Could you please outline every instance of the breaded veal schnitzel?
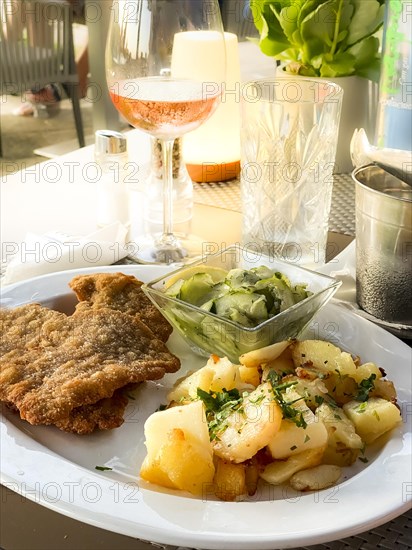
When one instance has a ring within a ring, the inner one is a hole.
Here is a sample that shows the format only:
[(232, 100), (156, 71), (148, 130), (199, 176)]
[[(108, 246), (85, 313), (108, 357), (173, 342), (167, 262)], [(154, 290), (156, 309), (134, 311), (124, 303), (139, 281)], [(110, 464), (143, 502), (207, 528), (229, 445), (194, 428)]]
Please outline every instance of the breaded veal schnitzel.
[(73, 315), (69, 316), (36, 304), (30, 304), (11, 309), (0, 309), (0, 400), (18, 412), (21, 418), (33, 424), (54, 425), (63, 430), (76, 433), (89, 433), (96, 429), (109, 429), (121, 425), (131, 385), (144, 381), (162, 378), (165, 373), (178, 371), (180, 360), (170, 353), (165, 345), (141, 319), (155, 319), (155, 327), (158, 333), (162, 322), (165, 327), (160, 331), (164, 339), (171, 330), (151, 310), (145, 315), (145, 308), (138, 302), (143, 294), (140, 289), (141, 283), (121, 274), (77, 277), (70, 283), (84, 296), (91, 300), (81, 302)]

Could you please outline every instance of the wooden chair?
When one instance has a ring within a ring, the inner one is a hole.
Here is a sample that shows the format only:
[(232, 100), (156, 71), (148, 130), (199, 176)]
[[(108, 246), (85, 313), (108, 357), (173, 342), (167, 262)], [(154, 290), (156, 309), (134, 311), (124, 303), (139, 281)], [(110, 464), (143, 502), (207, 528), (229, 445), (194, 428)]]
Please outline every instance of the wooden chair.
[[(62, 84), (72, 103), (74, 117), (79, 146), (84, 148), (85, 144), (79, 97), (79, 81), (76, 68), (72, 27), (72, 6), (65, 0), (0, 0), (0, 90), (2, 95), (7, 94), (22, 95), (27, 90), (32, 89), (39, 90), (49, 83)], [(1, 127), (0, 130), (0, 156), (1, 154)]]

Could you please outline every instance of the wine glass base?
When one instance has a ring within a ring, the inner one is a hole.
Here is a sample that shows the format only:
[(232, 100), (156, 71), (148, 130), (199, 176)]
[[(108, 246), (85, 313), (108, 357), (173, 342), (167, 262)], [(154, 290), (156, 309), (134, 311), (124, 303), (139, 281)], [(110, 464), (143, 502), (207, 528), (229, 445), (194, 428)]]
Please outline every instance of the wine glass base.
[(183, 265), (202, 257), (204, 241), (198, 237), (194, 235), (183, 236), (176, 233), (172, 242), (161, 242), (150, 236), (143, 236), (127, 244), (129, 250), (128, 259), (140, 264), (157, 265)]

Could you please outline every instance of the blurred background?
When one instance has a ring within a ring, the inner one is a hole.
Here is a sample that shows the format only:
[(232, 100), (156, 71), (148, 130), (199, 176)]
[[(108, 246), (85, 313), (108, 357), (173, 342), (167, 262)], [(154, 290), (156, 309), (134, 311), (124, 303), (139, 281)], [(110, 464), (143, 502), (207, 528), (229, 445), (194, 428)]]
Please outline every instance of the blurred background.
[[(62, 96), (59, 111), (46, 118), (34, 116), (19, 116), (15, 114), (28, 99), (19, 95), (0, 95), (1, 134), (3, 154), (0, 158), (0, 177), (6, 176), (17, 171), (50, 158), (66, 153), (78, 148), (78, 141), (71, 103), (64, 91), (60, 89)], [(252, 21), (249, 10), (249, 0), (221, 0), (220, 3), (225, 30), (237, 34), (240, 41), (244, 41), (250, 36), (257, 36), (257, 32)], [(84, 16), (84, 0), (72, 0), (74, 11), (73, 36), (76, 62), (80, 59), (84, 51), (88, 49), (90, 39), (89, 35), (95, 25), (88, 20), (88, 26), (79, 22), (86, 23)], [(94, 89), (90, 88), (80, 102), (84, 133), (86, 145), (94, 143), (94, 131), (96, 127), (96, 122), (93, 118)], [(99, 43), (99, 57), (104, 60), (103, 45)], [(119, 120), (119, 130), (127, 129), (127, 124)], [(79, 9), (83, 9), (83, 17), (79, 16)], [(8, 0), (0, 0), (7, 5)], [(97, 67), (97, 71), (101, 71), (101, 67)], [(99, 80), (93, 76), (93, 81)]]

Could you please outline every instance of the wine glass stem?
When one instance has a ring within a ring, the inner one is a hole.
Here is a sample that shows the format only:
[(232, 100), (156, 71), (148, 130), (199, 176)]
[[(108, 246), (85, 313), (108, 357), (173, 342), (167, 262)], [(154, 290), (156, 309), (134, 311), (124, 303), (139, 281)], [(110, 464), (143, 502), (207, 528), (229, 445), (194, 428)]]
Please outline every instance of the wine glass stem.
[(174, 139), (170, 140), (161, 140), (162, 150), (162, 160), (163, 182), (163, 231), (162, 240), (164, 243), (168, 242), (172, 243), (175, 239), (173, 235), (173, 151)]

